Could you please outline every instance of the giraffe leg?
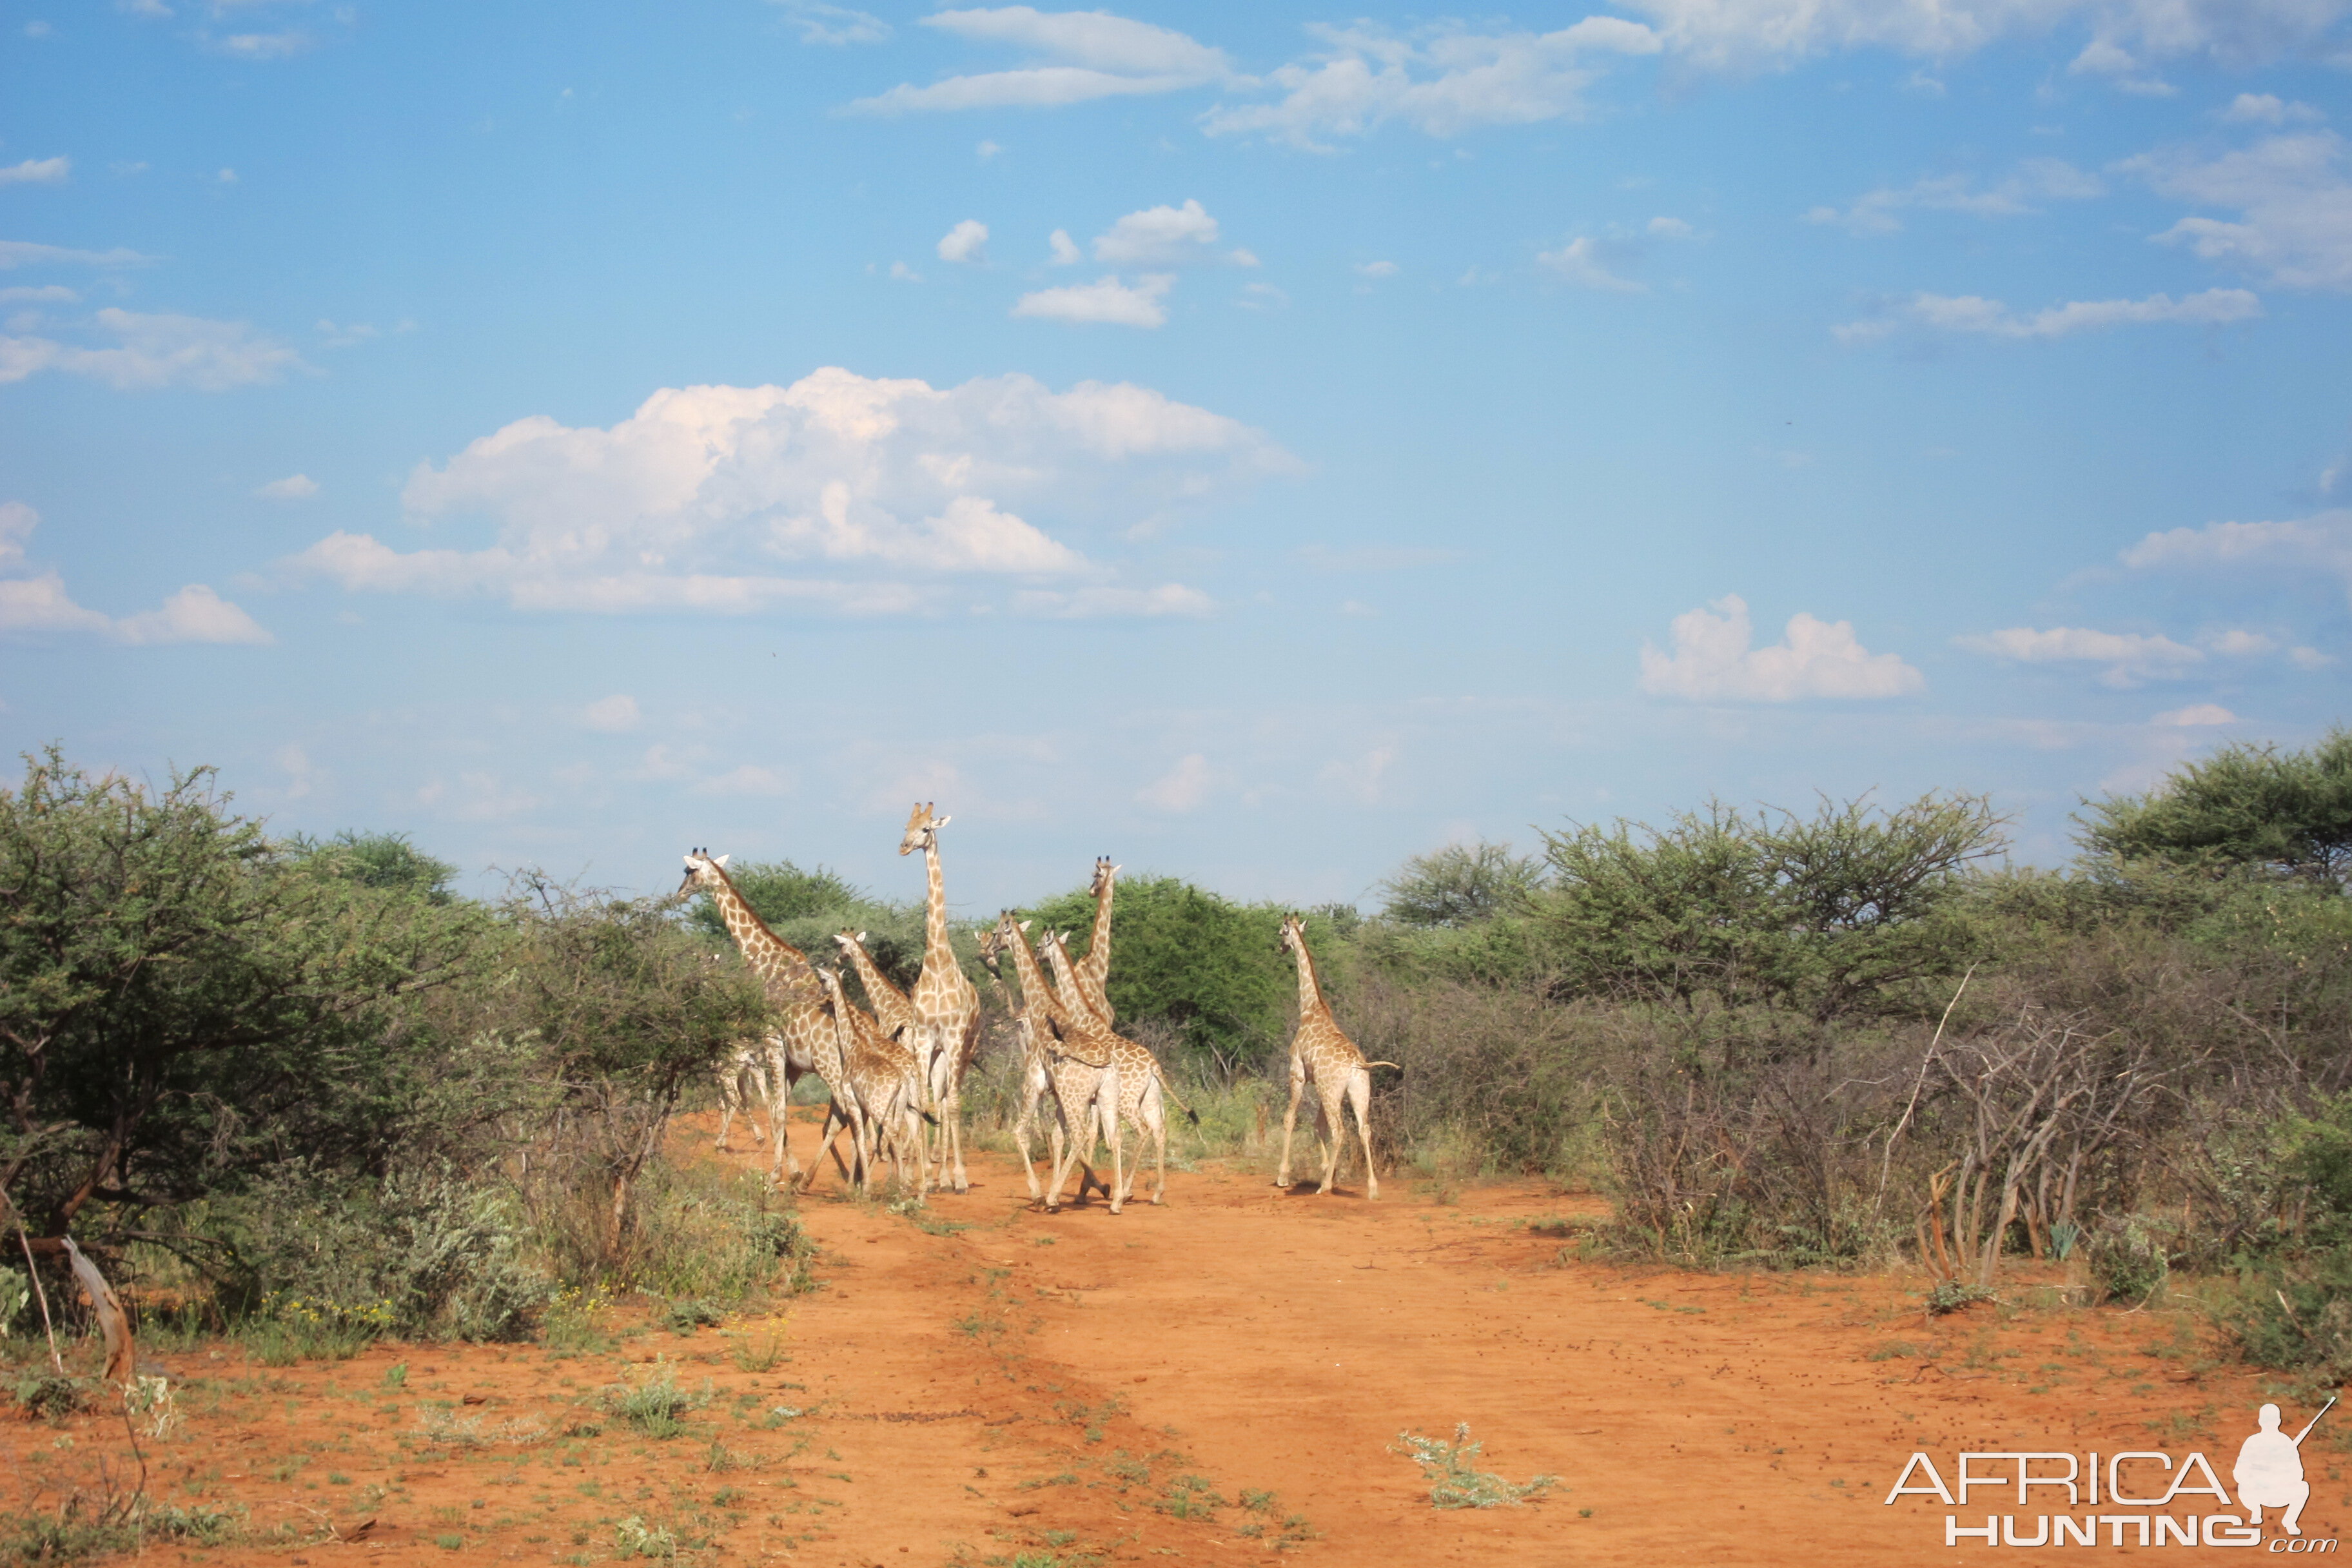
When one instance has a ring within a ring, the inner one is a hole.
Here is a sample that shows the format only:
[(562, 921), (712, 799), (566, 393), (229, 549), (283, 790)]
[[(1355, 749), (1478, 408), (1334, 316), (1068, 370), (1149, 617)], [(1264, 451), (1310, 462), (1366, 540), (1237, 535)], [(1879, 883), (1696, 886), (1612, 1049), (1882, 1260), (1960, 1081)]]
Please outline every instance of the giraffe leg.
[(1345, 1124), (1340, 1109), (1345, 1090), (1335, 1085), (1319, 1096), (1318, 1131), (1327, 1135), (1325, 1165), (1319, 1195), (1328, 1196), (1332, 1192), (1344, 1147)]
[(1123, 1201), (1121, 1192), (1125, 1180), (1118, 1101), (1118, 1070), (1115, 1063), (1103, 1073), (1103, 1089), (1097, 1099), (1110, 1150), (1112, 1171), (1112, 1179), (1109, 1194), (1109, 1212), (1115, 1215), (1120, 1213)]
[(1150, 1201), (1153, 1205), (1163, 1205), (1165, 1194), (1167, 1125), (1165, 1098), (1160, 1079), (1156, 1073), (1150, 1081), (1139, 1101), (1139, 1132), (1149, 1135), (1153, 1141), (1156, 1163), (1156, 1187)]
[(737, 1108), (740, 1088), (738, 1083), (739, 1068), (730, 1065), (721, 1072), (719, 1080), (721, 1107), (721, 1117), (714, 1146), (719, 1152), (727, 1152), (729, 1129)]
[(1365, 1163), (1368, 1200), (1378, 1200), (1378, 1188), (1369, 1130), (1369, 1110), (1370, 1083), (1369, 1068), (1360, 1068), (1350, 1076), (1348, 1085), (1348, 1099), (1353, 1110)]
[(1290, 1161), (1293, 1135), (1301, 1097), (1305, 1085), (1305, 1074), (1302, 1065), (1295, 1055), (1291, 1068), (1289, 1098), (1284, 1122), (1283, 1144), (1275, 1185), (1285, 1190), (1292, 1184), (1290, 1177)]
[(1049, 1185), (1045, 1200), (1045, 1213), (1058, 1213), (1063, 1187), (1066, 1176), (1067, 1163), (1074, 1140), (1066, 1108), (1057, 1094), (1055, 1101), (1055, 1119), (1051, 1130), (1053, 1165)]
[(778, 1184), (778, 1169), (782, 1167), (788, 1181), (801, 1176), (800, 1165), (790, 1151), (786, 1112), (801, 1074), (793, 1069), (788, 1056), (778, 1050), (772, 1052), (766, 1081), (777, 1091), (771, 1104), (771, 1134), (774, 1144), (767, 1183), (772, 1189)]

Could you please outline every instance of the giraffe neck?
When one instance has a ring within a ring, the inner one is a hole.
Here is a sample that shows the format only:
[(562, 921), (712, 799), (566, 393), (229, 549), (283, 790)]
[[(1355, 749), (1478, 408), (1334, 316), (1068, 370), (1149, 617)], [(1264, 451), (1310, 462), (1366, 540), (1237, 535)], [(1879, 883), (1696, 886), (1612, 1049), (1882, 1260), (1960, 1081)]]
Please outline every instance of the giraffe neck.
[(1302, 933), (1295, 947), (1298, 978), (1300, 1015), (1303, 1021), (1313, 1015), (1328, 1015), (1328, 1008), (1321, 994), (1316, 971)]
[[(1007, 945), (1013, 953), (1024, 1005), (1055, 1023), (1066, 1023), (1067, 1016), (1052, 990), (1048, 987), (1023, 933), (1016, 925), (1013, 930)], [(1032, 1028), (1042, 1026), (1042, 1020), (1034, 1020)]]
[(711, 892), (730, 935), (772, 998), (782, 999), (798, 994), (814, 975), (805, 954), (776, 935), (741, 897), (723, 869), (715, 868), (718, 880)]
[(958, 968), (950, 937), (941, 868), (933, 830), (927, 837), (924, 847), (927, 878), (927, 927), (924, 968), (929, 969), (937, 963), (943, 971)]
[(1106, 986), (1110, 950), (1115, 878), (1106, 877), (1098, 900), (1087, 952), (1080, 967), (1090, 974), (1097, 987)]
[(902, 1006), (907, 1003), (906, 994), (882, 973), (860, 943), (854, 941), (848, 944), (848, 951), (857, 973), (871, 997), (877, 1001), (877, 1006), (894, 1004)]

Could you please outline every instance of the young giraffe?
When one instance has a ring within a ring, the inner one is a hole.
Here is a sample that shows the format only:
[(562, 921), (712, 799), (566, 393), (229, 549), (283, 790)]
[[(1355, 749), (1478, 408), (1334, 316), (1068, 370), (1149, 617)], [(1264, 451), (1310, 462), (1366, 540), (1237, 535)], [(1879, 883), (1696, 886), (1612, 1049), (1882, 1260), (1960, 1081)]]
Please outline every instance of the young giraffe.
[[(1013, 953), (1022, 991), (1030, 1063), (1042, 1067), (1056, 1115), (1052, 1131), (1053, 1174), (1044, 1200), (1046, 1212), (1056, 1212), (1070, 1163), (1091, 1152), (1092, 1135), (1085, 1131), (1089, 1118), (1099, 1113), (1111, 1152), (1113, 1178), (1104, 1189), (1111, 1214), (1118, 1214), (1124, 1202), (1124, 1161), (1117, 1109), (1122, 1088), (1116, 1037), (1090, 1017), (1065, 1011), (1047, 985), (1011, 910), (1000, 911), (997, 949)], [(1082, 1179), (1081, 1200), (1087, 1187)]]
[(927, 871), (927, 946), (910, 1002), (915, 1020), (907, 1042), (921, 1061), (940, 1120), (938, 1176), (961, 1194), (970, 1189), (961, 1150), (961, 1085), (979, 1044), (980, 1003), (977, 991), (963, 972), (952, 948), (936, 833), (951, 818), (934, 816), (932, 804), (917, 803), (911, 812), (898, 851), (902, 856), (921, 850)]
[(821, 968), (817, 973), (826, 996), (845, 1076), (854, 1089), (856, 1122), (850, 1127), (857, 1156), (860, 1194), (870, 1196), (872, 1173), (887, 1146), (895, 1180), (904, 1183), (906, 1160), (910, 1149), (916, 1164), (916, 1193), (927, 1186), (926, 1153), (921, 1127), (919, 1069), (913, 1053), (884, 1035), (875, 1019), (848, 1001), (842, 990), (837, 971)]
[(898, 1038), (917, 1022), (908, 996), (881, 972), (862, 945), (866, 933), (844, 931), (834, 936), (845, 959), (854, 965), (882, 1030), (892, 1038)]
[(1107, 1027), (1115, 1022), (1106, 991), (1111, 953), (1112, 915), (1115, 878), (1120, 868), (1111, 863), (1108, 857), (1097, 857), (1090, 889), (1097, 903), (1088, 950), (1076, 966), (1091, 997), (1099, 1002), (1098, 1011)]
[[(825, 1009), (823, 990), (805, 954), (776, 935), (741, 897), (724, 869), (728, 856), (713, 857), (699, 847), (685, 856), (686, 872), (677, 895), (681, 899), (698, 889), (710, 895), (729, 932), (761, 984), (776, 1015), (778, 1032), (768, 1037), (772, 1132), (775, 1144), (768, 1178), (772, 1186), (777, 1182), (779, 1165), (793, 1179), (803, 1175), (784, 1132), (784, 1110), (800, 1078), (814, 1071), (837, 1100), (848, 1092), (839, 1077), (834, 1026)], [(814, 1165), (806, 1176), (812, 1184), (816, 1171)]]
[(1346, 1129), (1341, 1109), (1343, 1100), (1352, 1105), (1366, 1162), (1368, 1197), (1377, 1200), (1378, 1188), (1369, 1136), (1370, 1067), (1396, 1067), (1392, 1062), (1369, 1062), (1336, 1023), (1321, 994), (1300, 921), (1295, 914), (1282, 921), (1280, 945), (1296, 956), (1299, 987), (1299, 1019), (1292, 1040), (1289, 1068), (1290, 1096), (1285, 1120), (1283, 1146), (1275, 1186), (1288, 1189), (1292, 1137), (1302, 1092), (1311, 1085), (1318, 1096), (1314, 1109), (1318, 1137), (1328, 1137), (1319, 1194), (1330, 1194)]
[(753, 1131), (755, 1145), (768, 1141), (760, 1131), (756, 1106), (764, 1104), (768, 1110), (772, 1133), (776, 1124), (777, 1101), (770, 1082), (771, 1042), (745, 1040), (738, 1042), (717, 1071), (721, 1102), (721, 1117), (715, 1142), (717, 1151), (727, 1152), (730, 1128), (735, 1116), (741, 1113)]
[[(1042, 1032), (1048, 1026), (1042, 1016), (1034, 1020), (1025, 996), (1012, 1007), (1014, 1028), (1021, 1046), (1023, 1065), (1016, 1100), (1018, 1110), (1011, 1131), (1024, 1161), (1025, 1177), (1033, 1201), (1042, 1202), (1044, 1191), (1036, 1173), (1033, 1139), (1037, 1130), (1038, 1108), (1053, 1089)], [(975, 928), (979, 956), (1002, 991), (1003, 987), (999, 960), (1003, 945), (997, 927)], [(1083, 1200), (1092, 1177), (1091, 1168), (1083, 1169), (1079, 1197)]]
[[(1141, 1044), (1114, 1033), (1114, 1053), (1120, 1069), (1119, 1111), (1121, 1121), (1154, 1143), (1157, 1164), (1156, 1188), (1150, 1202), (1157, 1206), (1164, 1202), (1166, 1162), (1166, 1106), (1172, 1101), (1198, 1127), (1199, 1114), (1176, 1098), (1156, 1057)], [(1069, 955), (1064, 933), (1049, 932), (1039, 947), (1052, 966), (1066, 1010), (1086, 1005), (1107, 1030), (1110, 1027), (1107, 1003), (1097, 1006), (1088, 996), (1083, 975)], [(1129, 1172), (1126, 1198), (1131, 1198), (1140, 1160)], [(1087, 1137), (1090, 1153), (1096, 1130), (1090, 1119)]]

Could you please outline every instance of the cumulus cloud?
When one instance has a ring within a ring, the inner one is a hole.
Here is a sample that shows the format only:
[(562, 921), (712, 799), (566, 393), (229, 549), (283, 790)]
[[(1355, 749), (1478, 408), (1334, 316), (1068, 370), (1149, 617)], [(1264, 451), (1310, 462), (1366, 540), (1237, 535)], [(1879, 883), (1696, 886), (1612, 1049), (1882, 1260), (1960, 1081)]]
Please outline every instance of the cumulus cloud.
[(941, 11), (921, 19), (923, 24), (978, 43), (1003, 45), (1027, 51), (1035, 62), (1012, 70), (951, 77), (921, 88), (906, 83), (848, 106), (856, 113), (891, 114), (999, 107), (1054, 107), (1112, 97), (1158, 94), (1212, 83), (1232, 74), (1224, 53), (1170, 29), (1100, 12), (1047, 13), (1024, 6)]
[[(160, 609), (118, 619), (74, 603), (58, 573), (51, 571), (36, 575), (0, 577), (0, 633), (87, 632), (130, 643), (269, 643), (272, 637), (243, 610), (202, 584), (190, 584), (167, 599)], [(39, 516), (32, 507), (14, 500), (0, 504), (0, 570), (20, 570)]]
[(2325, 114), (2312, 106), (2297, 101), (2287, 101), (2270, 94), (2241, 93), (2217, 117), (2225, 123), (2282, 126), (2290, 122), (2314, 123), (2326, 120)]
[(1173, 284), (1172, 275), (1150, 274), (1140, 276), (1133, 286), (1123, 284), (1115, 274), (1090, 284), (1061, 286), (1024, 294), (1011, 311), (1013, 316), (1063, 321), (1087, 324), (1115, 324), (1150, 329), (1165, 324), (1168, 313), (1161, 301)]
[(2145, 59), (2204, 56), (2237, 65), (2273, 58), (2321, 40), (2352, 8), (2347, 0), (2231, 0), (2227, 4), (2182, 4), (2178, 0), (1938, 0), (1933, 4), (1889, 4), (1885, 0), (1628, 0), (1625, 8), (1650, 17), (1668, 50), (1695, 64), (1725, 69), (1790, 65), (1808, 56), (1860, 48), (1880, 48), (1912, 57), (1948, 61), (2008, 37), (2039, 36), (2067, 23), (2088, 23), (2098, 58), (2112, 65), (2118, 55), (2136, 68)]
[(892, 28), (882, 20), (865, 12), (811, 0), (775, 0), (789, 20), (799, 28), (803, 44), (835, 47), (885, 42), (892, 36)]
[(1987, 186), (1967, 174), (1924, 178), (1903, 189), (1885, 188), (1866, 193), (1845, 210), (1825, 205), (1813, 207), (1804, 215), (1808, 222), (1841, 226), (1858, 236), (1893, 234), (1904, 226), (1897, 214), (1905, 210), (1951, 211), (1976, 217), (2002, 217), (2032, 215), (2042, 209), (2034, 204), (2048, 200), (2080, 200), (2104, 195), (2105, 187), (2098, 179), (2058, 159), (2032, 159), (2007, 178)]
[(121, 247), (101, 252), (24, 241), (0, 240), (0, 271), (25, 266), (77, 266), (107, 268), (148, 265), (155, 258)]
[(2335, 509), (2303, 519), (2246, 522), (2232, 521), (2149, 533), (2121, 553), (2122, 564), (2132, 569), (2210, 574), (2224, 571), (2252, 572), (2304, 580), (2315, 576), (2336, 579), (2352, 595), (2352, 509)]
[(1044, 589), (1024, 590), (1014, 596), (1013, 607), (1017, 614), (1042, 618), (1085, 619), (1109, 617), (1202, 617), (1214, 614), (1214, 603), (1206, 594), (1180, 584), (1171, 583), (1146, 589), (1094, 584), (1069, 591)]
[(1092, 240), (1092, 253), (1097, 261), (1115, 266), (1165, 267), (1227, 260), (1255, 266), (1255, 258), (1244, 251), (1234, 251), (1220, 258), (1213, 250), (1221, 232), (1219, 224), (1196, 199), (1187, 199), (1181, 208), (1161, 205), (1132, 212), (1118, 218), (1108, 231)]
[[(501, 595), (518, 609), (740, 615), (800, 608), (849, 615), (899, 615), (941, 608), (943, 584), (958, 577), (1034, 584), (1012, 607), (1052, 616), (1196, 614), (1206, 601), (1189, 588), (1121, 586), (1114, 569), (1047, 532), (1035, 518), (1116, 541), (1124, 529), (1295, 466), (1280, 448), (1240, 423), (1134, 385), (1086, 383), (1058, 394), (1024, 376), (987, 377), (942, 390), (916, 380), (870, 379), (829, 367), (788, 386), (701, 386), (661, 391), (611, 428), (572, 428), (541, 416), (516, 422), (411, 475), (403, 500), (414, 522), (486, 519), (492, 537), (479, 547), (398, 550), (369, 534), (336, 531), (283, 564), (289, 574), (330, 579), (352, 591)], [(822, 564), (822, 575), (782, 570), (793, 563)]]
[(13, 165), (0, 166), (0, 184), (25, 183), (58, 184), (67, 181), (70, 169), (70, 159), (63, 155), (41, 160), (26, 160)]
[(2168, 728), (2184, 728), (2224, 725), (2238, 722), (2238, 716), (2227, 708), (2212, 703), (2201, 703), (2160, 712), (2153, 716), (2150, 721), (2154, 726)]
[(1596, 290), (1617, 292), (1643, 292), (1646, 286), (1612, 272), (1604, 256), (1608, 242), (1587, 236), (1574, 238), (1559, 250), (1538, 253), (1538, 263), (1570, 282)]
[(614, 694), (588, 704), (583, 711), (583, 721), (591, 728), (606, 732), (621, 732), (635, 728), (642, 720), (639, 705), (634, 697), (625, 694)]
[(2202, 662), (2205, 655), (2198, 649), (2158, 634), (2112, 633), (2088, 628), (2061, 626), (2043, 629), (2015, 627), (1953, 638), (1957, 647), (2017, 663), (2090, 663), (2106, 666), (2099, 678), (2105, 684), (2120, 687), (2135, 686), (2146, 679), (2176, 676)]
[(85, 376), (121, 390), (151, 390), (180, 385), (215, 392), (277, 381), (289, 372), (311, 369), (295, 350), (251, 329), (248, 324), (169, 314), (141, 314), (109, 307), (95, 313), (97, 333), (112, 342), (97, 347), (29, 335), (0, 336), (0, 383), (21, 380), (44, 370)]
[(1400, 269), (1395, 262), (1385, 260), (1376, 260), (1355, 265), (1354, 270), (1360, 275), (1369, 279), (1383, 279), (1396, 276)]
[(1753, 630), (1747, 605), (1735, 594), (1675, 617), (1670, 626), (1670, 653), (1645, 643), (1641, 654), (1639, 689), (1650, 694), (1701, 700), (1787, 701), (1804, 698), (1873, 699), (1905, 695), (1925, 689), (1921, 672), (1894, 654), (1873, 655), (1859, 643), (1850, 622), (1824, 622), (1805, 612), (1790, 617), (1782, 643), (1753, 648)]
[(2017, 339), (2053, 339), (2084, 331), (2129, 325), (2165, 324), (2218, 325), (2254, 319), (2263, 314), (2258, 297), (2244, 289), (2214, 289), (2177, 300), (2160, 292), (2139, 300), (2071, 301), (2026, 315), (2013, 312), (2003, 302), (1974, 296), (1948, 297), (1920, 292), (1888, 317), (1835, 325), (1831, 331), (1841, 342), (1864, 343), (1883, 339), (1905, 323), (1931, 331)]
[(936, 252), (940, 259), (952, 263), (971, 263), (982, 260), (990, 231), (986, 225), (975, 219), (966, 219), (958, 223), (937, 242)]
[(1264, 80), (1283, 95), (1274, 103), (1218, 105), (1202, 121), (1208, 134), (1265, 134), (1305, 147), (1323, 146), (1328, 139), (1365, 135), (1393, 120), (1436, 137), (1454, 136), (1486, 125), (1532, 123), (1582, 115), (1582, 93), (1597, 74), (1588, 62), (1593, 55), (1642, 55), (1658, 52), (1660, 38), (1647, 26), (1611, 16), (1591, 16), (1551, 33), (1478, 33), (1451, 24), (1402, 35), (1369, 23), (1308, 28), (1325, 47), (1307, 62), (1284, 65)]
[(257, 487), (254, 493), (260, 498), (285, 500), (295, 500), (310, 499), (319, 493), (320, 486), (303, 474), (298, 473)]
[(1050, 261), (1055, 265), (1076, 265), (1084, 259), (1084, 255), (1066, 230), (1056, 228), (1049, 237)]
[(2236, 211), (2234, 221), (2193, 215), (2153, 237), (2159, 243), (2185, 247), (2205, 259), (2228, 263), (2283, 287), (2352, 291), (2352, 162), (2346, 140), (2331, 131), (2314, 131), (2267, 137), (2249, 147), (2215, 155), (2178, 148), (2127, 161), (2122, 167), (2143, 177), (2158, 194), (2194, 204)]
[(1205, 801), (1212, 783), (1211, 772), (1204, 755), (1194, 752), (1181, 758), (1169, 773), (1138, 792), (1135, 798), (1142, 804), (1171, 813), (1185, 813), (1195, 809)]

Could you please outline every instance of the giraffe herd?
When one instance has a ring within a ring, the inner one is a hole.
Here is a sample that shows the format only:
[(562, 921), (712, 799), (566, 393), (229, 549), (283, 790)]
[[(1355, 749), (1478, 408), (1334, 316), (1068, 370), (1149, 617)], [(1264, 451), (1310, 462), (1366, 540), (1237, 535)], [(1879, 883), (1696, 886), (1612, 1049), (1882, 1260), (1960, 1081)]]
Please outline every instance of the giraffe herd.
[[(737, 1113), (751, 1123), (756, 1141), (773, 1142), (769, 1177), (813, 1184), (828, 1155), (847, 1181), (870, 1194), (877, 1165), (887, 1158), (895, 1178), (919, 1194), (941, 1187), (968, 1191), (961, 1128), (962, 1083), (980, 1047), (980, 997), (952, 950), (937, 834), (951, 819), (918, 802), (909, 816), (898, 853), (923, 853), (927, 878), (926, 948), (912, 991), (898, 988), (864, 949), (865, 932), (836, 932), (841, 962), (856, 972), (871, 1010), (848, 997), (840, 975), (779, 937), (746, 901), (725, 869), (728, 857), (689, 852), (679, 896), (705, 892), (768, 998), (774, 1026), (760, 1042), (741, 1044), (719, 1068), (721, 1150)], [(1062, 932), (1046, 931), (1034, 942), (1011, 910), (977, 932), (982, 962), (1002, 980), (1001, 957), (1011, 954), (1020, 999), (1013, 1018), (1023, 1058), (1014, 1133), (1033, 1200), (1057, 1212), (1072, 1168), (1079, 1173), (1077, 1201), (1098, 1190), (1114, 1215), (1131, 1199), (1140, 1161), (1127, 1158), (1126, 1132), (1151, 1144), (1157, 1164), (1152, 1205), (1165, 1200), (1167, 1116), (1171, 1105), (1197, 1122), (1149, 1049), (1116, 1031), (1108, 989), (1117, 865), (1098, 857), (1090, 887), (1097, 909), (1087, 952), (1074, 957)], [(1280, 943), (1297, 957), (1301, 1007), (1289, 1058), (1290, 1093), (1276, 1186), (1288, 1188), (1292, 1137), (1302, 1095), (1312, 1088), (1315, 1134), (1328, 1145), (1320, 1190), (1328, 1194), (1344, 1149), (1343, 1103), (1353, 1110), (1365, 1157), (1368, 1196), (1378, 1198), (1367, 1122), (1371, 1066), (1336, 1023), (1322, 995), (1297, 917), (1285, 919)], [(829, 1092), (817, 1160), (804, 1174), (786, 1144), (784, 1110), (800, 1079), (814, 1072)], [(1048, 1145), (1050, 1178), (1041, 1186), (1034, 1149), (1042, 1117)], [(1092, 1165), (1097, 1139), (1109, 1149), (1108, 1182)], [(769, 1129), (760, 1133), (754, 1105), (764, 1102)], [(836, 1140), (848, 1131), (853, 1153), (845, 1163)]]

